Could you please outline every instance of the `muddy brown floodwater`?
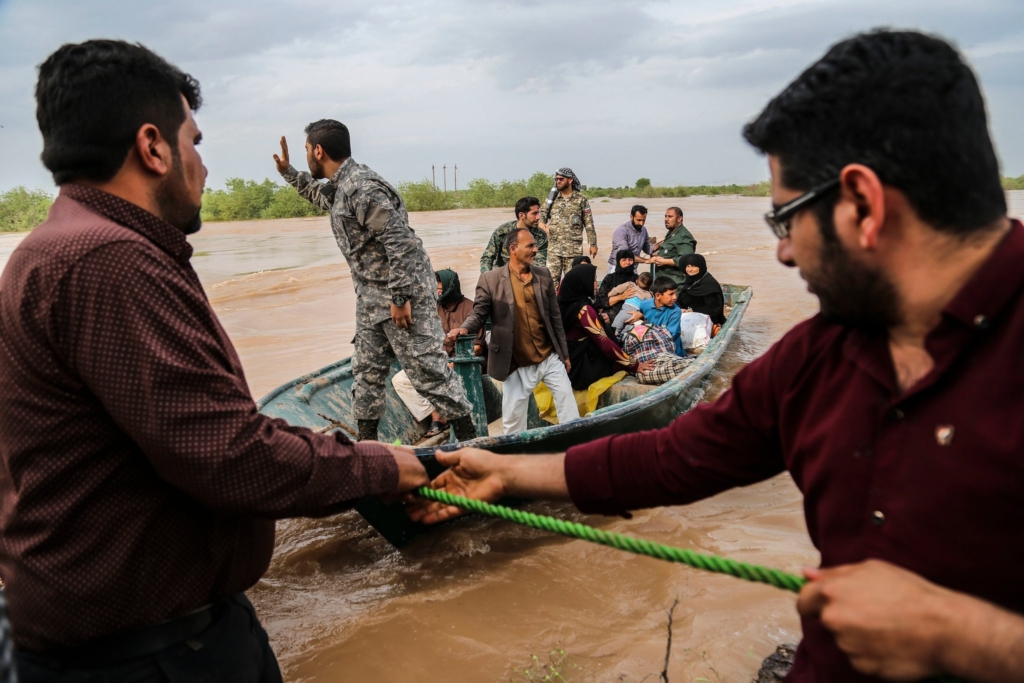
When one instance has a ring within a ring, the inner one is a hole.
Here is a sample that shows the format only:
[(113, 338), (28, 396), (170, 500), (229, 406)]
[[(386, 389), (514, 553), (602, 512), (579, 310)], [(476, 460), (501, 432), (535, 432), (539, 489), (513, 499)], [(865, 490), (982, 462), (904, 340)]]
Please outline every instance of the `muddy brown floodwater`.
[[(800, 635), (793, 594), (490, 520), (464, 519), (436, 531), (400, 552), (389, 546), (354, 513), (316, 520), (289, 520), (278, 524), (277, 550), (268, 573), (250, 593), (270, 636), (287, 678), (294, 681), (444, 681), (448, 683), (542, 680), (536, 665), (555, 661), (566, 681), (635, 681), (656, 679), (665, 659), (666, 611), (678, 597), (669, 678), (674, 681), (750, 681), (761, 662), (780, 642), (798, 642)], [(196, 250), (193, 262), (216, 309), (240, 353), (253, 394), (258, 398), (280, 383), (352, 354), (354, 297), (348, 269), (335, 244), (326, 218), (209, 224), (190, 239)], [(674, 200), (647, 200), (650, 233), (662, 236), (664, 209), (679, 204), (712, 272), (722, 283), (751, 284), (755, 295), (733, 343), (711, 381), (706, 398), (721, 394), (734, 374), (818, 306), (796, 273), (775, 262), (775, 242), (760, 216), (769, 204), (766, 198), (696, 197)], [(629, 520), (580, 515), (570, 505), (533, 504), (531, 508), (662, 542), (794, 571), (817, 562), (819, 556), (808, 540), (798, 492), (787, 474), (759, 484), (734, 490), (694, 505), (641, 512)], [(491, 231), (513, 213), (506, 209), (413, 213), (410, 220), (427, 247), (435, 268), (451, 267), (460, 273), (464, 290), (471, 296), (478, 272), (478, 257)], [(632, 199), (593, 201), (603, 270), (613, 229), (626, 219)], [(0, 235), (0, 269), (21, 235)], [(1012, 192), (1011, 216), (1024, 210), (1024, 192)]]

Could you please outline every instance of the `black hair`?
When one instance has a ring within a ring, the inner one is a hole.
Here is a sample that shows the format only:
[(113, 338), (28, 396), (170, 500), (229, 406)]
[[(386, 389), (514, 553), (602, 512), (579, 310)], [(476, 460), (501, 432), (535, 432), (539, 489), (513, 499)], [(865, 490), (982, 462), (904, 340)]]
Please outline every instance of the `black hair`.
[(514, 209), (517, 221), (520, 213), (527, 214), (533, 206), (540, 206), (540, 201), (537, 197), (528, 196), (519, 199), (516, 203)]
[[(901, 190), (920, 218), (938, 230), (961, 235), (989, 226), (1007, 213), (996, 154), (988, 131), (985, 102), (974, 74), (955, 48), (942, 39), (918, 33), (877, 30), (839, 42), (772, 100), (742, 132), (749, 143), (762, 152), (779, 157), (784, 186), (803, 191), (837, 176), (846, 164), (861, 163), (871, 168), (883, 183)], [(816, 214), (830, 214), (834, 201), (821, 204)]]
[(675, 280), (667, 276), (658, 276), (654, 280), (650, 290), (654, 294), (662, 294), (668, 291), (678, 290), (678, 285)]
[(638, 213), (644, 215), (648, 215), (648, 210), (645, 206), (641, 205), (635, 205), (631, 208), (630, 215), (633, 216)]
[(335, 161), (340, 161), (351, 156), (351, 147), (349, 129), (343, 124), (333, 119), (322, 119), (307, 125), (304, 130), (307, 140), (312, 147), (320, 145), (329, 158)]
[(148, 123), (156, 126), (175, 154), (178, 150), (178, 133), (186, 118), (182, 96), (193, 112), (201, 106), (199, 82), (142, 45), (116, 40), (91, 40), (82, 43), (62, 45), (41, 64), (35, 92), (37, 121), (43, 138), (42, 162), (58, 185), (80, 179), (103, 182), (111, 179), (123, 165), (142, 126)]
[(676, 206), (672, 206), (667, 209), (667, 211), (674, 211), (678, 217), (682, 218), (683, 216), (683, 212), (680, 208)]
[(519, 236), (521, 232), (531, 233), (527, 228), (513, 228), (506, 236), (504, 243), (505, 249), (510, 251), (512, 246), (518, 246)]

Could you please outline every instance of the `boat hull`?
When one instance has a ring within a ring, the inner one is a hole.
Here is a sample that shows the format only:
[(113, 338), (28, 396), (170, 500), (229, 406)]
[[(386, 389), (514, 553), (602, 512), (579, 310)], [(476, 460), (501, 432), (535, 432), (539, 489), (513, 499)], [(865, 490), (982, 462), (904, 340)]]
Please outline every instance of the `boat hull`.
[[(517, 434), (485, 436), (469, 441), (414, 449), (432, 478), (444, 470), (433, 457), (436, 448), (447, 451), (465, 447), (481, 448), (504, 454), (532, 454), (562, 452), (574, 445), (610, 435), (660, 428), (688, 410), (700, 399), (707, 381), (734, 337), (752, 296), (750, 286), (724, 285), (726, 303), (733, 308), (720, 332), (684, 373), (660, 386), (650, 387), (633, 386), (610, 390), (601, 400), (607, 402), (623, 398), (622, 392), (632, 390), (638, 392), (635, 397), (605, 405), (579, 420), (567, 424), (551, 425), (541, 420), (535, 406), (531, 404), (530, 429)], [(348, 358), (280, 386), (256, 403), (263, 413), (322, 432), (343, 431), (355, 440), (357, 434), (351, 408), (352, 367)], [(423, 526), (410, 522), (401, 505), (386, 505), (374, 500), (364, 500), (356, 509), (394, 545), (403, 545), (423, 531)], [(423, 427), (413, 420), (388, 383), (385, 399), (386, 411), (380, 426), (381, 441), (416, 443)], [(483, 390), (488, 422), (500, 418), (500, 389), (489, 377), (483, 376)], [(395, 363), (392, 374), (400, 369)]]

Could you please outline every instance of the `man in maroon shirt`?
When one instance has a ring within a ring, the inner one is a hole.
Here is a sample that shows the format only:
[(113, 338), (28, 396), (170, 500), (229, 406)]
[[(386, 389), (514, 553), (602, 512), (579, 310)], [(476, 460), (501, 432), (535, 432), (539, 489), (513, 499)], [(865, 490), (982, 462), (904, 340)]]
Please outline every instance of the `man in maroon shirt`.
[(411, 453), (373, 442), (353, 444), (342, 434), (318, 434), (260, 414), (252, 399), (238, 358), (189, 262), (192, 250), (185, 236), (197, 229), (206, 170), (196, 149), (201, 137), (191, 112), (200, 104), (198, 83), (142, 46), (103, 40), (61, 47), (42, 64), (36, 91), (44, 161), (61, 190), (48, 218), (13, 253), (0, 280), (0, 575), (5, 584), (21, 681), (159, 680), (280, 681), (280, 672), (265, 633), (242, 592), (256, 583), (268, 566), (274, 546), (274, 520), (294, 516), (323, 516), (346, 510), (364, 496), (396, 494), (427, 482), (425, 470)]
[[(658, 505), (684, 504), (789, 471), (803, 495), (808, 530), (823, 559), (798, 599), (804, 636), (788, 681), (912, 680), (946, 673), (978, 681), (1024, 680), (1024, 586), (1020, 569), (1024, 554), (1024, 373), (1019, 372), (1024, 330), (1024, 225), (1008, 219), (995, 151), (989, 139), (983, 97), (970, 69), (947, 42), (919, 34), (880, 31), (838, 43), (771, 102), (743, 133), (770, 161), (774, 210), (765, 216), (778, 239), (778, 260), (798, 269), (821, 304), (820, 314), (798, 326), (734, 378), (732, 388), (715, 402), (698, 406), (663, 430), (612, 436), (551, 456), (500, 456), (469, 449), (437, 456), (451, 467), (433, 485), (475, 497), (569, 498), (583, 511), (611, 514)], [(433, 522), (458, 514), (458, 508), (413, 502), (412, 518)]]

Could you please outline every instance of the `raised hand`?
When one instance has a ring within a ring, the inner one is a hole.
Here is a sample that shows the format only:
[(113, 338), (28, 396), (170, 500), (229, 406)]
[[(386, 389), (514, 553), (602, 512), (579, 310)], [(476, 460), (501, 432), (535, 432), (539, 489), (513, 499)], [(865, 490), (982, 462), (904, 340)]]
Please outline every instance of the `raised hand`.
[[(430, 484), (432, 489), (439, 489), (455, 495), (492, 502), (497, 500), (505, 494), (505, 484), (499, 472), (503, 457), (482, 449), (464, 448), (452, 452), (436, 451), (436, 458), (439, 463), (450, 467)], [(430, 524), (440, 522), (464, 514), (461, 508), (416, 498), (408, 500), (406, 511), (412, 520)]]
[(282, 175), (287, 171), (290, 166), (289, 154), (287, 142), (285, 136), (280, 137), (281, 155), (274, 154), (273, 158), (276, 164), (278, 170)]

